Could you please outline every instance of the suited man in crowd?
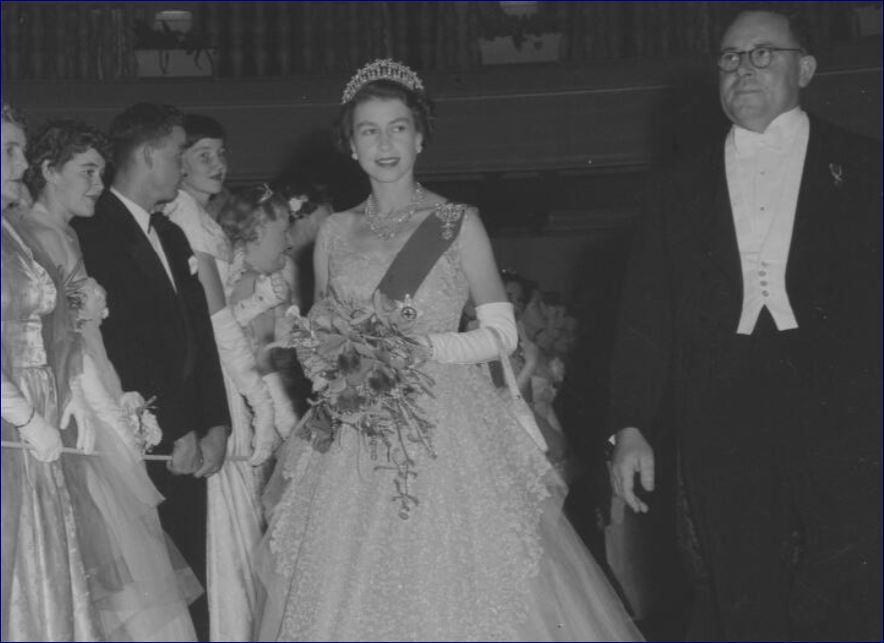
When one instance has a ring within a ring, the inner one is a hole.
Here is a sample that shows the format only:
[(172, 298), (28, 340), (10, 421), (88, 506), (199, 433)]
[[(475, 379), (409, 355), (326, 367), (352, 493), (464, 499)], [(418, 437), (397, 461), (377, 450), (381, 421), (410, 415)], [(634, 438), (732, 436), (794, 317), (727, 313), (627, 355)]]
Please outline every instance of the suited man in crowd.
[[(110, 127), (115, 172), (112, 185), (98, 200), (93, 218), (75, 221), (88, 273), (106, 288), (110, 315), (101, 328), (108, 354), (120, 376), (124, 390), (137, 390), (147, 399), (153, 398), (163, 440), (153, 453), (171, 454), (170, 462), (148, 462), (148, 473), (165, 500), (159, 505), (160, 522), (205, 587), (206, 561), (206, 477), (218, 471), (224, 461), (230, 424), (223, 380), (205, 295), (197, 274), (195, 258), (182, 231), (157, 211), (161, 204), (175, 198), (180, 177), (180, 160), (185, 141), (181, 114), (173, 107), (139, 102), (115, 117)], [(190, 606), (199, 640), (207, 640), (208, 617), (205, 596)]]
[(611, 479), (614, 490), (637, 512), (649, 511), (654, 483), (653, 420), (666, 399), (675, 410), (680, 474), (706, 583), (695, 597), (691, 636), (708, 640), (881, 640), (881, 217), (881, 144), (839, 129), (801, 110), (800, 93), (812, 80), (817, 64), (798, 20), (775, 9), (740, 12), (725, 31), (718, 56), (720, 101), (733, 127), (702, 153), (669, 170), (650, 187), (645, 220), (634, 243), (623, 298), (612, 369), (612, 406), (608, 425), (615, 438)]

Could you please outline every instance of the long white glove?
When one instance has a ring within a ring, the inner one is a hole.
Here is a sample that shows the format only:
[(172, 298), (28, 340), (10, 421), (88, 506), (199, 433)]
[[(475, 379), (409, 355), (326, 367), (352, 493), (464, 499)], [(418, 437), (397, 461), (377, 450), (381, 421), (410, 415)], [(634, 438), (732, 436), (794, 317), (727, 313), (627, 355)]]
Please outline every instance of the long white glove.
[(281, 272), (276, 272), (269, 276), (261, 275), (256, 280), (254, 294), (233, 305), (233, 316), (241, 326), (245, 326), (254, 318), (273, 307), (288, 300), (289, 288)]
[[(138, 400), (143, 403), (143, 397), (137, 392), (124, 393), (120, 400), (114, 399), (103, 383), (96, 364), (89, 354), (85, 353), (83, 357), (83, 371), (77, 382), (77, 387), (82, 393), (83, 398), (88, 406), (104, 423), (112, 428), (123, 443), (134, 452), (140, 453), (132, 427), (127, 419), (128, 407), (132, 400)], [(77, 418), (78, 426), (86, 426), (87, 422), (82, 422)], [(78, 448), (84, 448), (79, 445), (82, 435), (78, 433)], [(91, 438), (94, 445), (95, 436), (93, 430)], [(127, 408), (124, 408), (123, 400), (127, 400)]]
[(71, 398), (63, 410), (59, 427), (66, 431), (69, 427), (72, 419), (76, 422), (77, 432), (76, 448), (86, 453), (90, 453), (94, 451), (96, 437), (94, 424), (88, 418), (87, 408), (91, 406), (96, 412), (103, 413), (108, 422), (114, 427), (119, 421), (119, 409), (106, 393), (102, 396), (95, 395), (93, 400), (87, 399), (83, 386), (83, 375), (79, 375), (70, 381)]
[(287, 439), (293, 429), (298, 422), (298, 418), (295, 412), (291, 401), (278, 374), (274, 372), (263, 376), (263, 379), (266, 384), (273, 401), (276, 420), (276, 427), (277, 431), (283, 440)]
[(229, 308), (225, 307), (215, 313), (211, 318), (221, 363), (237, 389), (247, 400), (252, 410), (254, 417), (253, 453), (249, 463), (256, 466), (267, 460), (272, 452), (277, 440), (274, 425), (274, 409), (272, 399), (258, 372), (254, 355), (241, 327), (237, 322)]
[(29, 451), (36, 459), (45, 462), (50, 462), (55, 460), (61, 455), (62, 443), (59, 430), (47, 422), (34, 408), (7, 377), (3, 375), (0, 390), (0, 399), (2, 399), (2, 416), (5, 421), (17, 427), (22, 440), (34, 448)]
[(518, 340), (518, 335), (511, 302), (494, 302), (476, 306), (475, 311), (481, 327), (474, 330), (460, 333), (454, 332), (432, 334), (428, 336), (432, 349), (432, 359), (438, 362), (447, 363), (470, 364), (485, 362), (498, 359), (502, 350), (508, 355), (515, 350)]

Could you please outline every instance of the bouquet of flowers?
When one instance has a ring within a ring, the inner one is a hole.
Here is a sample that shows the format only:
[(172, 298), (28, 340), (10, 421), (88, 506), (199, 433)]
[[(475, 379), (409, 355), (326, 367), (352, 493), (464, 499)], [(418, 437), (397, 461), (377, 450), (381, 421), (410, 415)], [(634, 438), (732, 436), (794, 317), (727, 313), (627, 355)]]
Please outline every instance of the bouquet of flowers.
[(435, 457), (431, 437), (432, 424), (427, 420), (418, 403), (422, 395), (431, 395), (432, 378), (419, 369), (429, 355), (426, 348), (407, 334), (412, 322), (398, 319), (393, 303), (378, 293), (371, 307), (341, 300), (333, 293), (314, 306), (309, 318), (302, 317), (295, 306), (287, 314), (290, 325), (286, 345), (295, 348), (305, 373), (312, 380), (314, 397), (310, 402), (311, 409), (302, 421), (299, 434), (321, 452), (326, 452), (341, 430), (354, 429), (367, 441), (377, 469), (394, 470), (395, 502), (399, 503), (399, 516), (407, 520), (410, 509), (420, 501), (410, 493), (409, 482), (416, 476), (414, 450), (422, 449), (431, 457)]
[(108, 316), (109, 312), (106, 301), (106, 291), (95, 279), (88, 277), (75, 284), (66, 284), (65, 293), (68, 304), (74, 315), (74, 322), (78, 330), (82, 329), (86, 324), (93, 321), (98, 324)]
[(136, 449), (142, 454), (150, 452), (162, 439), (162, 433), (155, 416), (151, 410), (153, 408), (154, 396), (146, 401), (139, 392), (131, 391), (123, 393), (119, 401), (125, 427), (129, 429)]

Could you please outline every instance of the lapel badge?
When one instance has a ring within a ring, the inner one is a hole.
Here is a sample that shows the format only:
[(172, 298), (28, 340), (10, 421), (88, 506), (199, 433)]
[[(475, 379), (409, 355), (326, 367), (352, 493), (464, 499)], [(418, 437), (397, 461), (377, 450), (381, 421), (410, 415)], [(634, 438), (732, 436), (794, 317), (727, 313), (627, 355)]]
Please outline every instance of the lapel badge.
[(842, 168), (840, 164), (834, 163), (829, 163), (828, 167), (831, 175), (833, 178), (835, 187), (840, 188), (844, 183), (843, 172)]

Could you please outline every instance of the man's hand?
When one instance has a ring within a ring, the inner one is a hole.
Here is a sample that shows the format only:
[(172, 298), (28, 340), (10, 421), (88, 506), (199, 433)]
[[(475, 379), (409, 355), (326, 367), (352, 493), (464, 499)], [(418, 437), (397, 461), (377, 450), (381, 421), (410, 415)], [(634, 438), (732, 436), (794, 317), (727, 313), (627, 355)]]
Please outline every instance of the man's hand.
[(639, 472), (642, 487), (649, 492), (654, 491), (654, 455), (653, 450), (639, 430), (633, 427), (628, 427), (619, 431), (616, 435), (616, 444), (612, 455), (610, 475), (612, 487), (616, 495), (623, 499), (625, 503), (637, 513), (646, 513), (649, 509), (648, 505), (635, 495), (634, 484), (634, 475)]
[(194, 474), (199, 470), (202, 463), (202, 454), (200, 448), (198, 439), (195, 431), (190, 431), (182, 437), (175, 441), (172, 454), (171, 459), (167, 465), (168, 470), (176, 475)]
[(217, 425), (209, 429), (207, 433), (199, 442), (199, 448), (202, 454), (202, 465), (193, 475), (198, 478), (208, 477), (218, 472), (224, 463), (227, 446), (229, 430), (227, 426), (221, 425)]

